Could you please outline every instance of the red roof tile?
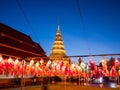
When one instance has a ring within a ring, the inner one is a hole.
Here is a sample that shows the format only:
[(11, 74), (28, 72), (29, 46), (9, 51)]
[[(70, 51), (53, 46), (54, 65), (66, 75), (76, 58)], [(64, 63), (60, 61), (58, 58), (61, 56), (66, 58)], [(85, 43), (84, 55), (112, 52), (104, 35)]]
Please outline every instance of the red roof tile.
[(37, 43), (33, 42), (31, 38), (27, 35), (16, 30), (8, 26), (1, 23), (0, 24), (0, 53), (2, 54), (15, 56), (22, 57), (46, 57), (45, 53), (41, 46)]

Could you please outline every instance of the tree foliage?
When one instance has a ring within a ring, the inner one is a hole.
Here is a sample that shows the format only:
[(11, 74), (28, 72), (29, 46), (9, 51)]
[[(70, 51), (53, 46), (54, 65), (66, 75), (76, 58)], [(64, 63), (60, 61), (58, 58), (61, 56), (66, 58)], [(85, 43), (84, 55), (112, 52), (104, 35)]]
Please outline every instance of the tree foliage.
[(107, 63), (108, 66), (113, 66), (114, 64), (115, 59), (112, 57), (111, 57), (109, 61)]

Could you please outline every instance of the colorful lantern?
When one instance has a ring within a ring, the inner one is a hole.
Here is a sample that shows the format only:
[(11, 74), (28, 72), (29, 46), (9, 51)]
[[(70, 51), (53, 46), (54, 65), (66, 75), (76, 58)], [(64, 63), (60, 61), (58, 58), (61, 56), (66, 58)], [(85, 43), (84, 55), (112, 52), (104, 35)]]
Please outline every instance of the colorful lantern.
[(117, 59), (116, 57), (114, 64), (115, 67), (119, 65), (118, 57)]
[(2, 55), (0, 55), (0, 62), (3, 60)]

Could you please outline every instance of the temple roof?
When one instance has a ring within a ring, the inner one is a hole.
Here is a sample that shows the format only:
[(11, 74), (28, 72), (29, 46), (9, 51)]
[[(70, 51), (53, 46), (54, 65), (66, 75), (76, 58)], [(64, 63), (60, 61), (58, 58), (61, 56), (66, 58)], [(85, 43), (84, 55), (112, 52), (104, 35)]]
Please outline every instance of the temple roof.
[(40, 44), (37, 43), (33, 41), (30, 37), (30, 36), (27, 35), (12, 28), (8, 26), (1, 23), (0, 24), (0, 54), (13, 56), (20, 57), (25, 57), (23, 58), (30, 57), (47, 57), (45, 54), (45, 52), (40, 45)]

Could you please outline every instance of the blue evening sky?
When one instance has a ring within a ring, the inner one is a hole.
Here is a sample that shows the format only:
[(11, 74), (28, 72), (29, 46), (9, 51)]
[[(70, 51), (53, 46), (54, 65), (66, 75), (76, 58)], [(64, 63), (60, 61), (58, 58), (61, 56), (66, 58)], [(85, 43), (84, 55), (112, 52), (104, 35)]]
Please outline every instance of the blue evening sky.
[[(50, 54), (55, 37), (58, 25), (58, 18), (60, 21), (60, 26), (62, 37), (67, 55), (69, 56), (74, 55), (86, 55), (90, 53), (93, 54), (105, 54), (120, 53), (120, 0), (0, 0), (0, 22), (1, 22), (15, 29), (28, 35), (32, 38), (32, 40), (39, 43), (45, 51), (47, 55), (51, 55)], [(80, 16), (79, 8), (80, 6), (83, 21), (83, 23)], [(84, 23), (85, 27), (84, 31), (83, 24)], [(78, 3), (79, 1), (79, 7), (77, 3)], [(97, 61), (95, 62), (99, 61), (101, 60), (95, 60)], [(90, 48), (90, 50), (87, 49)]]

